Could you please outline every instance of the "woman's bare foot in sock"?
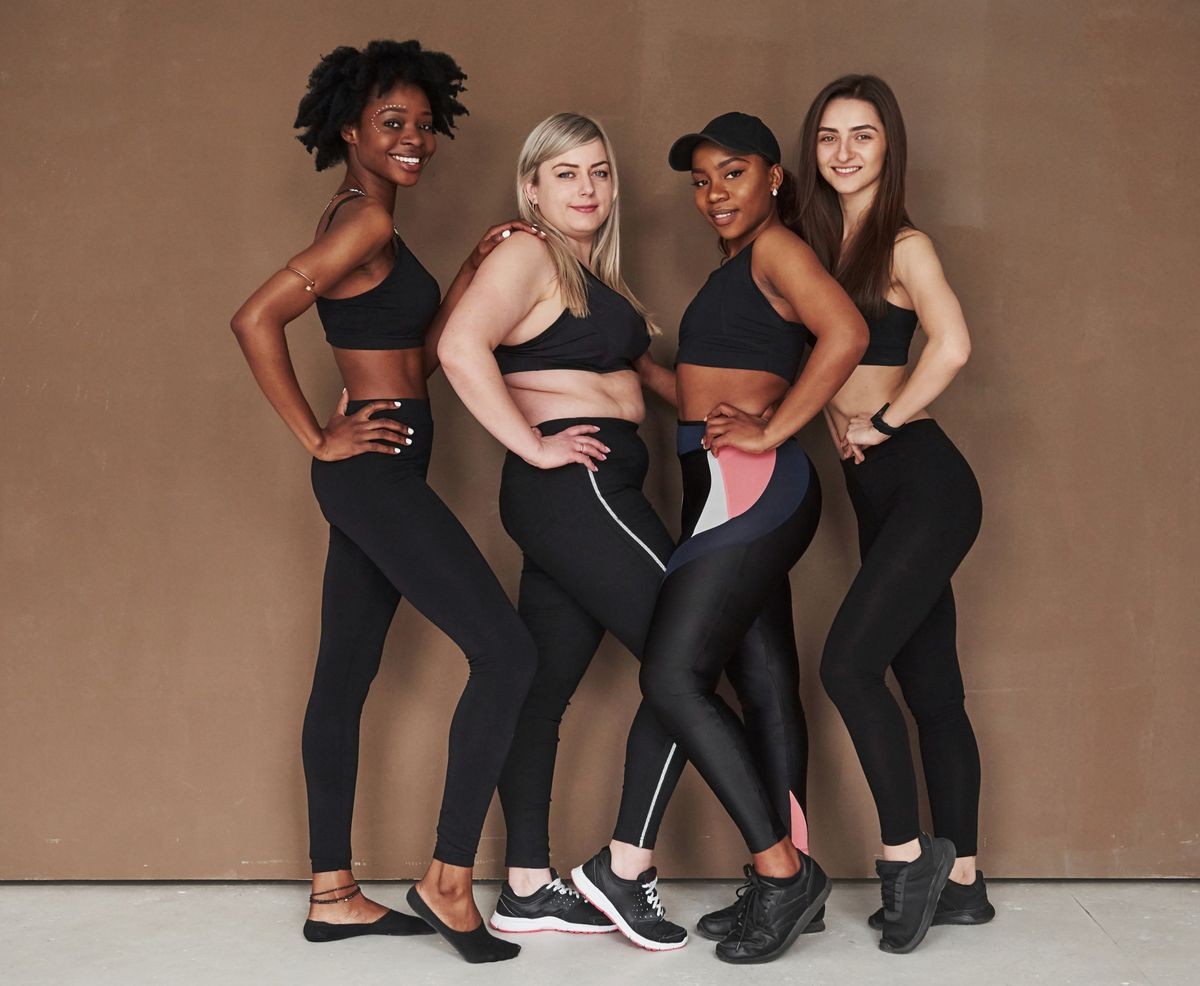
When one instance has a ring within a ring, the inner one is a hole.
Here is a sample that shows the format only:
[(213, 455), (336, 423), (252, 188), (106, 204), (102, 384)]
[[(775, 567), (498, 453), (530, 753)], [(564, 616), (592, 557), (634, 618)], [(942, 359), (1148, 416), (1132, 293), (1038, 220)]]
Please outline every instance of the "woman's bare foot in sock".
[(417, 892), (433, 912), (448, 926), (455, 931), (468, 932), (482, 925), (482, 917), (473, 899), (472, 886), (472, 868), (452, 866), (435, 859), (416, 887)]
[[(357, 883), (350, 869), (315, 873), (312, 882), (312, 898), (318, 901), (330, 901), (330, 903), (310, 903), (308, 919), (333, 924), (368, 924), (378, 920), (390, 909), (371, 900), (361, 893), (353, 894)], [(352, 894), (350, 900), (341, 900)]]

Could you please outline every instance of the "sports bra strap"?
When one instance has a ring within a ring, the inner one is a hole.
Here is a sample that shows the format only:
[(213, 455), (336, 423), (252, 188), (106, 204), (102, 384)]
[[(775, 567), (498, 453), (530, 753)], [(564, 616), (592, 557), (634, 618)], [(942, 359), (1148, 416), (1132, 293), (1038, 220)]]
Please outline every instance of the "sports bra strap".
[(335, 205), (329, 214), (326, 225), (326, 232), (327, 232), (338, 210), (347, 202), (355, 198), (366, 197), (365, 191), (355, 188), (347, 188), (335, 193), (331, 202), (339, 195), (347, 193), (354, 193), (348, 197), (344, 198)]

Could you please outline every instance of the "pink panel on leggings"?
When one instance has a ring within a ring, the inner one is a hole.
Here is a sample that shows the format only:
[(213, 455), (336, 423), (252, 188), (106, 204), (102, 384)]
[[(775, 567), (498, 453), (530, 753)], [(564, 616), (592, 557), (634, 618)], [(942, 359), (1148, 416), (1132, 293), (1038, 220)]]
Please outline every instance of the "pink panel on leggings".
[(717, 461), (720, 465), (730, 518), (740, 515), (750, 508), (760, 497), (770, 481), (775, 466), (776, 454), (774, 450), (760, 454), (747, 453), (733, 448), (723, 448)]
[(791, 839), (797, 849), (807, 854), (809, 849), (809, 839), (807, 822), (805, 816), (794, 795), (789, 791), (789, 797), (791, 808)]

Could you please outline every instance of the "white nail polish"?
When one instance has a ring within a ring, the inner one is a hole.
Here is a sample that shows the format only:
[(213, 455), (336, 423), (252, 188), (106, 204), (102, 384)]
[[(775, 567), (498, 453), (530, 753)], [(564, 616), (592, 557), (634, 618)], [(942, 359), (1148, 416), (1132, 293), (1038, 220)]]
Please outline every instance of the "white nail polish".
[(393, 405), (397, 408), (402, 406), (402, 402), (400, 401), (393, 401)]
[(511, 235), (511, 230), (507, 229), (501, 233), (501, 237), (505, 239), (509, 238)]
[(393, 454), (398, 454), (401, 452), (401, 448), (394, 448), (393, 450)]
[(406, 445), (411, 445), (412, 441), (412, 439), (411, 438), (408, 438), (404, 440)]

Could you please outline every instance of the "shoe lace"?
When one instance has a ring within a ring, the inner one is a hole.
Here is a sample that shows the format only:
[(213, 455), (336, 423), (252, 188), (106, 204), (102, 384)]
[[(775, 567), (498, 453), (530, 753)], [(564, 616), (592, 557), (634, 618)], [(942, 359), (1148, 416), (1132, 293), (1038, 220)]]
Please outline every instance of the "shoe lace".
[(665, 917), (665, 910), (657, 894), (657, 877), (647, 883), (641, 885), (642, 890), (649, 905), (654, 912), (660, 919)]
[(761, 884), (756, 874), (751, 866), (747, 864), (744, 869), (747, 882), (738, 890), (739, 902), (739, 909), (736, 919), (739, 935), (738, 940), (739, 946), (743, 943), (748, 929), (751, 925), (756, 923), (761, 903)]
[(573, 888), (566, 885), (559, 877), (554, 877), (556, 878), (546, 885), (547, 889), (558, 894), (574, 898), (582, 899), (581, 895)]
[(886, 914), (892, 914), (899, 913), (901, 909), (906, 874), (902, 872), (892, 877), (881, 880), (880, 888), (882, 905)]

